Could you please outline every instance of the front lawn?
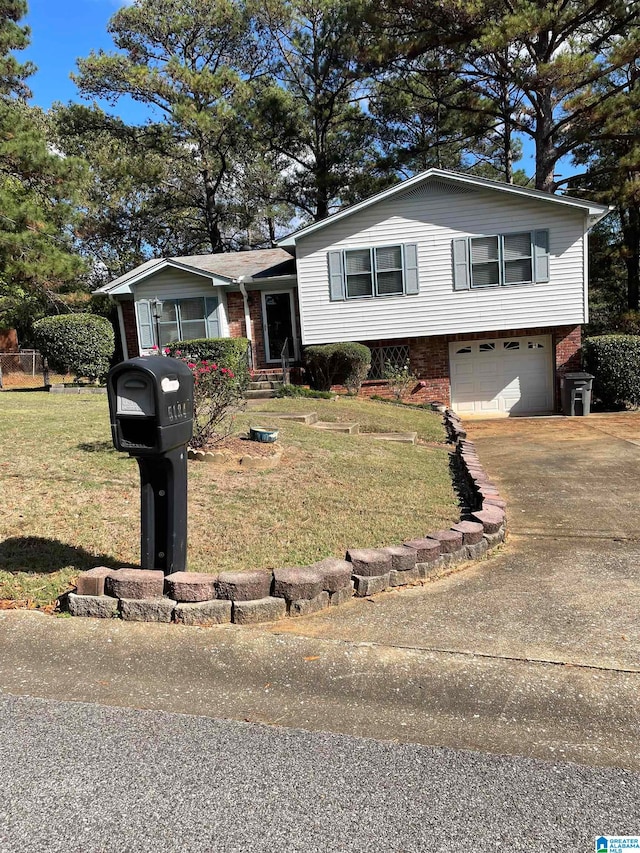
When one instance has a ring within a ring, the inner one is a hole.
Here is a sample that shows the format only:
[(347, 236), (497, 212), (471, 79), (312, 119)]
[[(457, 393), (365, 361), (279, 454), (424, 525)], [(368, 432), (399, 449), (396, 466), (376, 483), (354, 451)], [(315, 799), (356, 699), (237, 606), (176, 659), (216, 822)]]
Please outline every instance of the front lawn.
[[(278, 466), (268, 471), (222, 470), (196, 462), (189, 463), (189, 569), (197, 571), (262, 568), (309, 563), (328, 555), (343, 556), (347, 548), (394, 544), (452, 523), (459, 517), (449, 474), (447, 449), (439, 415), (359, 399), (319, 400), (265, 400), (260, 411), (317, 412), (321, 420), (358, 421), (366, 431), (416, 431), (424, 443), (416, 446), (378, 442), (365, 435), (328, 434), (290, 421), (277, 421), (282, 458)], [(0, 467), (3, 489), (0, 523), (0, 599), (40, 606), (49, 604), (72, 583), (78, 571), (98, 565), (137, 565), (139, 560), (139, 479), (136, 461), (114, 450), (111, 443), (106, 396), (61, 396), (35, 392), (0, 393)], [(249, 410), (236, 419), (235, 432), (245, 432), (250, 424), (267, 420)]]

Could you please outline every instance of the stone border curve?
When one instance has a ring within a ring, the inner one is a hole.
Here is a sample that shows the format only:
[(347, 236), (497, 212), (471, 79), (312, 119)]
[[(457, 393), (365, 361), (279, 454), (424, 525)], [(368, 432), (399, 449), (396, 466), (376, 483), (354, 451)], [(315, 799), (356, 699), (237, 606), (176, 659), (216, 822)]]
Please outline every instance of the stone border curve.
[(130, 621), (162, 622), (201, 626), (229, 623), (251, 624), (313, 614), (325, 608), (341, 605), (354, 597), (366, 597), (387, 589), (401, 587), (437, 578), (459, 563), (477, 560), (504, 541), (506, 530), (506, 503), (480, 463), (474, 444), (470, 441), (459, 417), (448, 408), (444, 413), (444, 423), (448, 438), (455, 448), (452, 458), (461, 508), (461, 519), (449, 529), (435, 531), (397, 545), (373, 549), (348, 549), (344, 559), (328, 558), (307, 566), (251, 571), (226, 571), (219, 574), (179, 572), (165, 576), (161, 570), (97, 567), (84, 572), (78, 577), (76, 590), (67, 595), (68, 610), (74, 616), (106, 618), (117, 617)]

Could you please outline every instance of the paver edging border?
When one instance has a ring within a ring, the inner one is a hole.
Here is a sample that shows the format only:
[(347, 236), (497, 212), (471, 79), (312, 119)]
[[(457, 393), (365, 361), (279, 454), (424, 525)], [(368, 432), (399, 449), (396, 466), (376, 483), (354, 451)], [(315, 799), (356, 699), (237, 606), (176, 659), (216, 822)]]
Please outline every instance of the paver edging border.
[[(385, 590), (425, 583), (448, 574), (458, 565), (485, 558), (488, 551), (503, 543), (506, 533), (506, 502), (486, 473), (458, 415), (447, 408), (443, 414), (448, 439), (454, 446), (453, 457), (457, 466), (462, 511), (460, 520), (448, 530), (436, 531), (398, 545), (372, 549), (348, 549), (344, 560), (328, 558), (308, 566), (213, 574), (181, 572), (165, 577), (161, 571), (146, 570), (147, 586), (142, 585), (136, 605), (132, 599), (105, 594), (105, 584), (113, 593), (121, 583), (131, 597), (131, 584), (124, 583), (136, 569), (97, 567), (81, 574), (75, 592), (68, 593), (67, 602), (71, 616), (114, 617), (136, 621), (166, 621), (203, 627), (221, 623), (252, 624), (312, 614), (328, 607), (339, 606), (355, 597), (366, 597)], [(162, 594), (158, 595), (160, 575), (163, 581)]]

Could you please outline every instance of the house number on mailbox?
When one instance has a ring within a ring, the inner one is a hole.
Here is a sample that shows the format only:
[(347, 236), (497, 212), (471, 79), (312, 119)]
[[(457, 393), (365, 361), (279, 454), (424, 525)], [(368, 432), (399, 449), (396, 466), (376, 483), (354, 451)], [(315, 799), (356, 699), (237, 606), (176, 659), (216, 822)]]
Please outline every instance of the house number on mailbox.
[(167, 407), (168, 417), (170, 422), (186, 419), (188, 417), (187, 408), (187, 402), (178, 402)]

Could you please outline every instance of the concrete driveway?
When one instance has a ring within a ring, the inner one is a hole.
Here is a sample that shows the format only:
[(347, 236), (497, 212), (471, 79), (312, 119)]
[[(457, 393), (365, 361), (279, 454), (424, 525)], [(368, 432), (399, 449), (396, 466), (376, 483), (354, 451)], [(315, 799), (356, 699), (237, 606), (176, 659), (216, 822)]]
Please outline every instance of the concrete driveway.
[(637, 503), (640, 455), (640, 415), (627, 414), (580, 419), (544, 418), (474, 422), (468, 427), (485, 467), (509, 501), (509, 542), (491, 558), (426, 586), (383, 594), (307, 618), (255, 628), (194, 629), (104, 621), (62, 620), (26, 613), (0, 613), (0, 689), (13, 693), (182, 712), (412, 742), (639, 770), (640, 696), (640, 596)]

